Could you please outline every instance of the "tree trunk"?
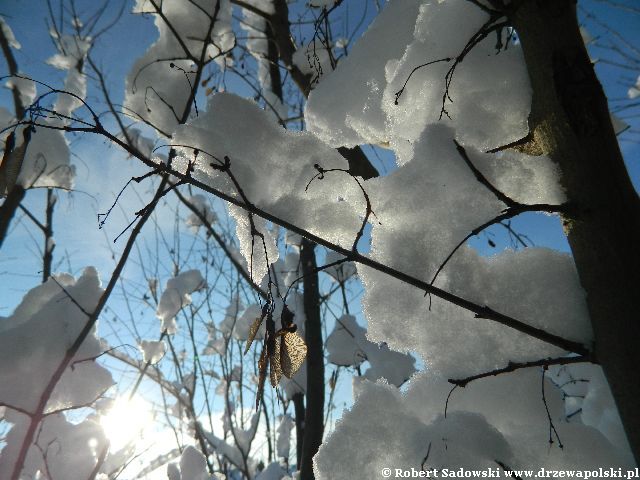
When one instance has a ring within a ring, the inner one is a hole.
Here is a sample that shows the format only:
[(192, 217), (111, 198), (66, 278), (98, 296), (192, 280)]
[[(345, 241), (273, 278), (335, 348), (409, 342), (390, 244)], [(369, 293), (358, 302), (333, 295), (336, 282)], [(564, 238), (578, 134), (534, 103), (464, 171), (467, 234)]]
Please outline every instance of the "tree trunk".
[(296, 436), (296, 466), (299, 471), (302, 458), (302, 450), (304, 438), (304, 420), (305, 416), (304, 395), (303, 393), (296, 393), (292, 398), (295, 414)]
[(509, 16), (521, 42), (533, 90), (532, 110), (529, 118), (530, 138), (527, 151), (535, 151), (550, 156), (560, 169), (562, 184), (573, 210), (563, 221), (582, 285), (587, 294), (587, 301), (594, 333), (596, 360), (601, 363), (615, 399), (636, 461), (640, 460), (640, 386), (635, 371), (640, 364), (640, 321), (638, 295), (640, 291), (640, 202), (627, 173), (610, 119), (606, 98), (598, 81), (579, 32), (574, 0), (524, 0), (513, 4)]
[(53, 260), (53, 251), (55, 247), (55, 243), (53, 241), (53, 215), (56, 198), (53, 189), (48, 188), (47, 191), (45, 214), (44, 234), (43, 263), (42, 282), (45, 282), (50, 278)]
[(301, 260), (304, 289), (303, 296), (306, 319), (305, 324), (305, 338), (308, 350), (307, 355), (307, 384), (302, 457), (299, 467), (301, 480), (310, 480), (314, 478), (312, 461), (322, 442), (324, 425), (324, 358), (319, 299), (318, 273), (316, 270), (315, 243), (303, 238), (301, 246)]
[(1, 247), (6, 237), (11, 222), (20, 204), (25, 197), (26, 191), (20, 184), (15, 184), (9, 192), (3, 203), (0, 207), (0, 247)]

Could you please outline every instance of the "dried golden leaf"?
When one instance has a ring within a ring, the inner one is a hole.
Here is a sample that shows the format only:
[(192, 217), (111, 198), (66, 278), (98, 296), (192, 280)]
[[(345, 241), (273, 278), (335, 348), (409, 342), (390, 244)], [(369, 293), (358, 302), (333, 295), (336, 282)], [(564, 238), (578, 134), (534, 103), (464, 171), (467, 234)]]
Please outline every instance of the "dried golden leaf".
[(249, 330), (249, 333), (244, 353), (245, 354), (248, 352), (259, 330), (262, 323), (263, 317), (259, 317), (254, 320)]
[(282, 339), (282, 347), (280, 351), (280, 364), (282, 373), (288, 378), (292, 378), (305, 360), (307, 352), (307, 347), (303, 339), (295, 332), (284, 332)]
[(282, 369), (280, 363), (281, 341), (281, 337), (276, 337), (274, 344), (274, 350), (271, 354), (269, 359), (270, 361), (270, 378), (272, 387), (276, 388), (279, 383), (282, 376)]
[(260, 402), (263, 396), (265, 380), (266, 380), (266, 371), (268, 364), (266, 352), (264, 348), (258, 362), (259, 376), (257, 393), (256, 398), (256, 409), (259, 409)]

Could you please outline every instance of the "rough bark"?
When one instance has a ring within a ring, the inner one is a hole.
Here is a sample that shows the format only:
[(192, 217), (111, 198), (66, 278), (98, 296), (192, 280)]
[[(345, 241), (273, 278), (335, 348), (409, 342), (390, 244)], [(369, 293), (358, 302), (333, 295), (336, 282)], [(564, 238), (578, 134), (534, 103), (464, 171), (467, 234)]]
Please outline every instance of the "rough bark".
[(574, 207), (571, 216), (564, 217), (563, 221), (582, 285), (586, 292), (589, 311), (594, 332), (596, 357), (602, 366), (612, 391), (636, 460), (640, 461), (640, 387), (635, 370), (640, 363), (640, 323), (638, 295), (640, 286), (640, 202), (627, 173), (610, 119), (606, 98), (592, 66), (579, 32), (574, 0), (523, 0), (512, 4), (509, 16), (519, 36), (530, 76), (533, 92), (532, 109), (529, 121), (531, 150), (548, 155), (558, 165), (568, 200)]
[(314, 479), (313, 468), (313, 457), (318, 450), (322, 442), (324, 430), (324, 359), (320, 309), (320, 301), (317, 266), (315, 256), (315, 244), (308, 240), (302, 239), (300, 258), (302, 269), (304, 290), (303, 295), (304, 309), (306, 317), (305, 326), (305, 338), (308, 350), (307, 355), (307, 385), (306, 398), (307, 402), (305, 415), (302, 454), (301, 462), (299, 466), (301, 480), (310, 480)]

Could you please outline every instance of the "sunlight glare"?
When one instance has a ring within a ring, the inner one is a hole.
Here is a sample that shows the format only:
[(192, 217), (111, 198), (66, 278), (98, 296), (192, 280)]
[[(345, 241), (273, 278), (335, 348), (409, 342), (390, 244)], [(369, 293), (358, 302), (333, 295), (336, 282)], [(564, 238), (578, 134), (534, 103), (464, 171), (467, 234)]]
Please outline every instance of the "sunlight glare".
[(150, 405), (139, 397), (135, 397), (129, 401), (127, 398), (118, 398), (112, 407), (106, 414), (102, 416), (100, 421), (106, 436), (110, 442), (112, 452), (118, 451), (137, 439), (142, 438), (144, 431), (152, 426), (153, 418)]

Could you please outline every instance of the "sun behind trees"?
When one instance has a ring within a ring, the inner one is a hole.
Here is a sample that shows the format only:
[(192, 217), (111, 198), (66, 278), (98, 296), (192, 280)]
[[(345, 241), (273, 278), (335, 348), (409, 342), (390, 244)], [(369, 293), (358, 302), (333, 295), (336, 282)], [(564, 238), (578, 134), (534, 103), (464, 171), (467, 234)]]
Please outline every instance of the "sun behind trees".
[[(580, 36), (574, 2), (475, 0), (320, 1), (252, 0), (144, 0), (103, 3), (46, 0), (41, 9), (54, 48), (36, 68), (21, 52), (34, 45), (22, 19), (0, 18), (0, 44), (8, 69), (0, 116), (3, 150), (0, 168), (0, 246), (10, 267), (30, 237), (40, 250), (19, 268), (42, 277), (16, 283), (24, 300), (0, 297), (13, 313), (0, 319), (0, 479), (47, 479), (365, 479), (412, 474), (436, 476), (445, 469), (510, 476), (510, 470), (631, 472), (638, 458), (640, 423), (633, 369), (638, 363), (637, 342), (639, 206), (617, 144), (604, 96)], [(565, 231), (571, 253), (532, 244), (540, 221)], [(85, 211), (98, 225), (79, 220)], [(144, 42), (144, 51), (125, 36)], [(83, 194), (91, 201), (67, 201)]]

